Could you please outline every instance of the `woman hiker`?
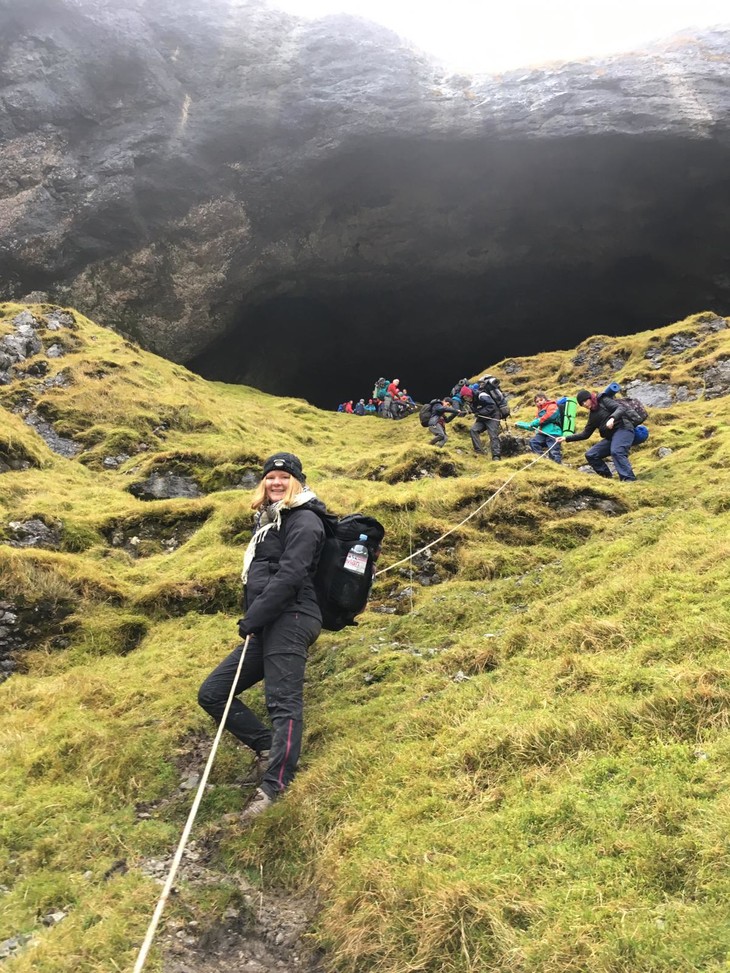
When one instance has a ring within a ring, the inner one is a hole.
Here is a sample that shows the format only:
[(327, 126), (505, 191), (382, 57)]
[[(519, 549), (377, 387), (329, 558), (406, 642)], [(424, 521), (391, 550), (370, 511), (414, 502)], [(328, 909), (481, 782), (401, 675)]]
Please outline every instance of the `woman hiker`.
[[(308, 650), (320, 634), (322, 619), (313, 581), (326, 534), (319, 512), (326, 509), (307, 486), (300, 459), (291, 453), (281, 452), (268, 457), (263, 466), (263, 475), (250, 506), (255, 512), (253, 535), (244, 556), (243, 574), (245, 617), (238, 622), (239, 636), (249, 642), (225, 727), (254, 752), (259, 788), (238, 819), (245, 823), (266, 810), (293, 779), (300, 753), (303, 722), (303, 683)], [(244, 646), (240, 645), (211, 672), (199, 690), (198, 702), (217, 722), (221, 721)], [(271, 729), (265, 726), (237, 695), (263, 680)]]

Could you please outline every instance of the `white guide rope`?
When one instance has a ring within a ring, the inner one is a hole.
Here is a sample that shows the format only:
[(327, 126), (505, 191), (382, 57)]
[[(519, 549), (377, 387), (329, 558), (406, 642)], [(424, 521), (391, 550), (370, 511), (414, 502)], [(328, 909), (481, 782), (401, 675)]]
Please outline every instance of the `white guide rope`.
[(243, 648), (226, 706), (192, 806), (165, 883), (154, 913), (148, 927), (145, 939), (139, 951), (133, 973), (141, 973), (143, 968), (165, 905), (171, 891), (176, 874), (200, 804), (233, 699), (248, 645), (250, 636), (246, 636)]
[[(228, 699), (192, 806), (165, 883), (146, 933), (145, 939), (139, 951), (133, 973), (138, 973), (142, 971), (160, 919), (169, 895), (197, 814), (233, 699), (250, 638), (247, 636)], [(386, 568), (376, 572), (375, 578), (411, 560), (458, 530), (498, 496), (515, 477), (548, 455), (555, 443), (544, 452), (538, 455), (530, 462), (516, 471), (492, 494), (481, 504), (456, 525), (435, 540)]]

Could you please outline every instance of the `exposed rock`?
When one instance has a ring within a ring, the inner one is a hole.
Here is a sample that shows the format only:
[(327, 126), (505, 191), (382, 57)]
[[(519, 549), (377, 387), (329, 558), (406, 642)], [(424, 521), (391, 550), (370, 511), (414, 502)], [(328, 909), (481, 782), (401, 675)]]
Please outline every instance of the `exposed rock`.
[(57, 649), (64, 646), (63, 634), (71, 624), (65, 620), (75, 607), (69, 602), (64, 600), (52, 602), (41, 601), (31, 604), (26, 603), (23, 598), (14, 601), (0, 601), (0, 683), (8, 678), (17, 667), (18, 654), (23, 650), (30, 649), (43, 640), (50, 638)]
[(28, 459), (18, 456), (10, 456), (0, 452), (0, 474), (15, 471), (20, 471), (30, 469), (34, 464)]
[(511, 434), (505, 434), (500, 436), (500, 442), (503, 456), (507, 458), (513, 456), (530, 453), (529, 439)]
[(38, 518), (33, 518), (26, 521), (13, 521), (8, 524), (9, 538), (6, 542), (12, 547), (37, 547), (51, 549), (56, 549), (60, 546), (62, 525), (58, 523), (51, 527)]
[[(58, 0), (53, 4), (17, 5), (0, 15), (4, 49), (0, 87), (0, 253), (6, 297), (41, 289), (137, 336), (148, 347), (221, 378), (334, 402), (347, 395), (357, 376), (379, 374), (386, 348), (392, 369), (411, 372), (427, 388), (459, 374), (465, 351), (481, 362), (513, 354), (516, 337), (527, 354), (546, 343), (566, 348), (588, 334), (626, 332), (674, 320), (708, 305), (723, 313), (730, 309), (730, 283), (726, 263), (730, 234), (725, 188), (730, 159), (729, 28), (701, 32), (621, 56), (480, 77), (450, 76), (384, 28), (345, 15), (304, 22), (258, 0), (236, 5), (224, 0), (138, 0), (133, 4)], [(411, 335), (441, 336), (445, 322), (455, 323), (459, 341), (413, 343)], [(289, 351), (285, 357), (271, 354), (270, 334)], [(318, 375), (337, 364), (324, 393)]]
[(704, 395), (706, 399), (711, 399), (730, 394), (730, 359), (721, 359), (705, 371), (703, 376), (705, 382)]
[(135, 558), (149, 556), (162, 553), (172, 553), (188, 540), (205, 521), (208, 515), (207, 511), (175, 515), (168, 514), (164, 517), (151, 517), (123, 522), (113, 519), (101, 532), (113, 548), (122, 548)]
[(69, 459), (74, 457), (82, 451), (83, 447), (72, 440), (58, 434), (50, 423), (39, 416), (34, 410), (30, 412), (22, 413), (24, 421), (38, 433), (52, 451)]
[[(43, 343), (38, 333), (39, 329), (57, 330), (74, 325), (73, 317), (68, 313), (55, 310), (46, 317), (38, 318), (25, 309), (10, 321), (14, 330), (0, 339), (0, 385), (7, 385), (16, 377), (29, 377), (42, 378), (47, 374), (50, 366), (46, 358), (40, 358), (27, 365), (20, 364), (43, 353)], [(51, 358), (59, 357), (65, 353), (61, 345), (53, 343), (45, 354)]]
[(662, 383), (652, 384), (645, 382), (637, 381), (626, 383), (624, 390), (626, 396), (640, 399), (647, 408), (656, 407), (667, 407), (674, 401), (673, 388), (669, 383)]
[(27, 945), (31, 940), (32, 936), (28, 934), (18, 934), (0, 942), (0, 961), (19, 954), (23, 947)]
[(546, 494), (546, 502), (556, 513), (568, 516), (587, 510), (596, 510), (613, 517), (625, 514), (627, 509), (625, 505), (616, 499), (586, 490), (574, 492), (567, 488), (559, 487), (550, 489)]
[(656, 454), (659, 459), (663, 459), (672, 454), (673, 450), (668, 447), (660, 447), (656, 450)]
[(668, 339), (666, 345), (668, 351), (675, 355), (680, 354), (695, 347), (699, 344), (699, 340), (694, 335), (687, 333), (677, 333)]
[(104, 457), (102, 466), (107, 469), (116, 469), (130, 458), (129, 454), (123, 453), (111, 456)]
[(177, 498), (197, 498), (204, 494), (193, 477), (168, 474), (154, 473), (143, 481), (133, 484), (129, 488), (129, 492), (141, 500), (153, 500)]

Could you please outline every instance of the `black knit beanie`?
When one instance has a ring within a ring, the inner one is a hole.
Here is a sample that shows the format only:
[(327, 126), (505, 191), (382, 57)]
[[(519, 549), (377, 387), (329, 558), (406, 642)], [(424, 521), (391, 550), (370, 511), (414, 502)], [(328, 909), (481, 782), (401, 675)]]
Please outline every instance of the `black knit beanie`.
[(303, 471), (301, 461), (296, 455), (285, 452), (279, 452), (267, 458), (264, 463), (263, 468), (263, 476), (272, 471), (278, 471), (287, 472), (303, 484), (306, 482), (306, 477)]
[(585, 401), (591, 398), (591, 393), (584, 389), (580, 389), (576, 394), (576, 399), (578, 403), (582, 405)]

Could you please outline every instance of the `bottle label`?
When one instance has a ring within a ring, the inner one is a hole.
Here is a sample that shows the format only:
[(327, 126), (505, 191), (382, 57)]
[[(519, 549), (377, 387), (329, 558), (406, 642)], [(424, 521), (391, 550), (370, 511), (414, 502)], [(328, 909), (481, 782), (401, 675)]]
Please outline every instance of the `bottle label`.
[(347, 553), (344, 565), (344, 569), (360, 575), (364, 575), (367, 567), (368, 559), (367, 553), (361, 553), (351, 550)]

